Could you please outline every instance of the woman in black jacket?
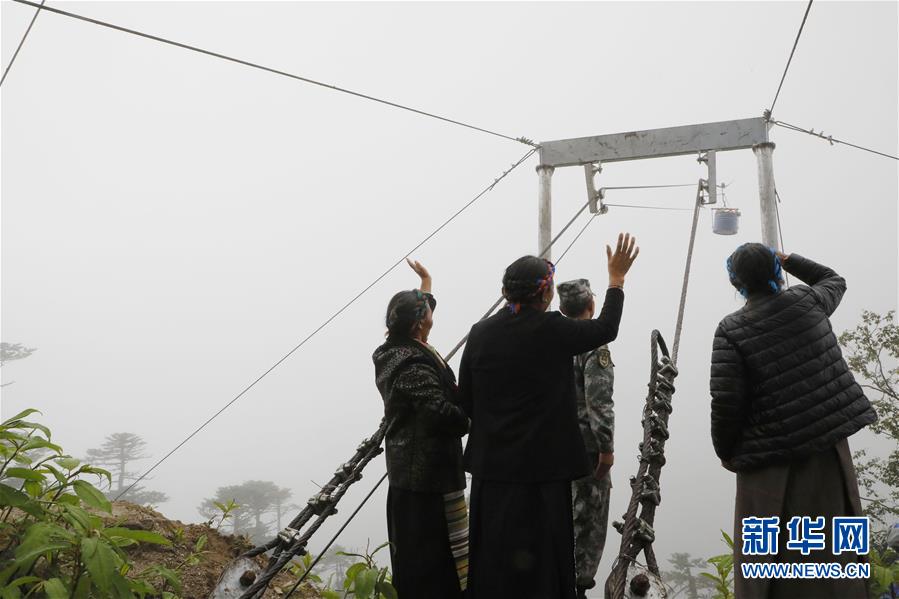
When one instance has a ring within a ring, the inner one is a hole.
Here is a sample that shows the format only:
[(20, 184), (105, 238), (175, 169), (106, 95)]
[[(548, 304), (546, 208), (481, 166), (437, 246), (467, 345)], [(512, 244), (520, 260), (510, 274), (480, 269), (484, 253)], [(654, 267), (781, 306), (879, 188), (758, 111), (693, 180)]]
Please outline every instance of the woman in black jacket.
[[(734, 546), (736, 599), (866, 599), (865, 580), (743, 578), (740, 562), (846, 562), (863, 559), (852, 553), (833, 556), (831, 530), (833, 516), (861, 516), (858, 484), (846, 437), (877, 420), (876, 414), (845, 362), (829, 320), (847, 288), (844, 279), (828, 268), (796, 254), (785, 255), (754, 242), (739, 247), (726, 262), (731, 282), (746, 300), (744, 307), (721, 320), (714, 338), (711, 371), (711, 429), (714, 448), (724, 467), (737, 473)], [(743, 555), (742, 518), (779, 516), (778, 550), (776, 555)], [(807, 556), (785, 548), (789, 535), (787, 524), (794, 516), (825, 517), (826, 550), (812, 551)], [(783, 291), (782, 269), (806, 283)]]
[(373, 354), (377, 386), (383, 398), (387, 425), (385, 441), (388, 478), (387, 517), (394, 585), (401, 599), (460, 599), (466, 586), (468, 562), (468, 527), (461, 439), (468, 430), (468, 419), (458, 403), (458, 390), (453, 372), (437, 351), (427, 343), (436, 302), (431, 292), (431, 277), (418, 262), (408, 262), (421, 278), (420, 289), (399, 292), (390, 300), (386, 315), (388, 338)]
[(556, 311), (546, 312), (554, 292), (552, 263), (529, 255), (510, 264), (503, 277), (503, 294), (508, 302), (506, 308), (472, 327), (459, 369), (463, 406), (471, 418), (471, 430), (465, 452), (465, 467), (472, 474), (471, 505), (471, 558), (468, 599), (572, 599), (576, 597), (571, 481), (591, 473), (599, 464), (589, 464), (578, 424), (572, 357), (615, 340), (624, 303), (623, 280), (639, 250), (630, 236), (620, 236), (615, 254), (607, 247), (610, 283), (600, 315), (594, 320), (568, 319)]

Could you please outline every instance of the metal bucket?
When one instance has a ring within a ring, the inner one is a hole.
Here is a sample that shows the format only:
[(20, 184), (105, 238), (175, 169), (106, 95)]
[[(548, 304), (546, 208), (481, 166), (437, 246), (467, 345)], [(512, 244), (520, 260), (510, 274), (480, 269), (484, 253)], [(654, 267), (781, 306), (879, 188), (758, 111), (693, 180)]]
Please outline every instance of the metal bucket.
[(714, 209), (713, 232), (720, 235), (733, 235), (737, 234), (739, 228), (740, 210), (737, 208), (720, 208)]

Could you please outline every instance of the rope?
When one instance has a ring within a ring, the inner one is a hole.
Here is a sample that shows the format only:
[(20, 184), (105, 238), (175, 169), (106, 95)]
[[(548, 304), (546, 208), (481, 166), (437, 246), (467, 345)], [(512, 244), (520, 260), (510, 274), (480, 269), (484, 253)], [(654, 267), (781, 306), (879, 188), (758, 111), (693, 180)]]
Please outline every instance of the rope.
[(692, 258), (698, 225), (699, 212), (702, 204), (701, 184), (697, 192), (696, 202), (693, 211), (693, 218), (684, 274), (682, 287), (672, 348), (671, 361), (676, 365), (678, 354), (680, 341), (682, 332), (685, 308)]
[(696, 185), (693, 183), (689, 183), (687, 184), (656, 185), (632, 186), (617, 186), (603, 187), (602, 190), (621, 190), (644, 189), (652, 189), (673, 188), (692, 187)]
[(782, 121), (770, 120), (773, 124), (790, 130), (808, 134), (828, 141), (831, 145), (836, 144), (840, 144), (895, 160), (899, 161), (899, 156), (889, 154), (861, 146), (852, 143), (837, 139), (829, 135), (825, 136), (823, 132), (816, 132), (812, 129), (808, 130)]
[(798, 31), (784, 71), (782, 77), (778, 86), (776, 94), (767, 113), (768, 117), (772, 114), (786, 77), (792, 60), (809, 13), (813, 0), (809, 0), (807, 7)]
[[(644, 490), (659, 493), (661, 469), (665, 462), (664, 448), (668, 435), (668, 425), (674, 388), (673, 381), (678, 372), (669, 356), (667, 345), (658, 330), (653, 330), (651, 335), (650, 352), (650, 376), (642, 421), (644, 434), (640, 446), (640, 458), (636, 476), (631, 478), (631, 496), (622, 522), (612, 524), (621, 534), (620, 548), (604, 587), (606, 597), (612, 599), (624, 599), (628, 565), (623, 560), (634, 562), (641, 551), (646, 555), (646, 570), (659, 577), (658, 566), (652, 546), (654, 534), (652, 530), (657, 502), (644, 497)], [(663, 357), (659, 360), (659, 350)]]
[(372, 288), (390, 273), (410, 255), (426, 243), (479, 199), (490, 191), (516, 168), (536, 152), (537, 148), (532, 148), (500, 176), (447, 219), (352, 298), (275, 363), (196, 429), (175, 447), (153, 465), (124, 490), (114, 498), (118, 500), (184, 445), (282, 363), (286, 360)]
[(316, 558), (312, 561), (310, 565), (286, 595), (285, 599), (289, 598), (312, 571), (312, 570), (324, 556), (327, 551), (371, 497), (384, 481), (387, 477), (386, 471), (385, 473), (357, 507), (336, 533), (331, 538)]
[[(75, 19), (173, 46), (271, 73), (379, 103), (449, 123), (534, 147), (538, 146), (532, 141), (523, 137), (514, 137), (452, 119), (411, 107), (344, 88), (249, 61), (240, 59), (180, 42), (128, 28), (53, 7), (45, 6), (44, 10)], [(29, 0), (13, 0), (19, 3), (40, 8), (41, 5)]]
[(0, 78), (0, 87), (5, 80), (10, 69), (15, 61), (17, 56), (29, 34), (37, 18), (44, 6), (45, 0), (41, 0), (41, 2), (38, 6), (28, 26), (9, 63)]
[(657, 206), (640, 206), (636, 205), (616, 204), (604, 203), (605, 206), (624, 208), (648, 209), (655, 210), (678, 211), (692, 211), (692, 208), (659, 207)]
[[(781, 220), (779, 212), (779, 205), (782, 201), (775, 187), (775, 194), (776, 198), (775, 207), (776, 220), (778, 229), (778, 233), (780, 242), (781, 251), (785, 253), (785, 248), (782, 229), (781, 224)], [(783, 271), (787, 287), (791, 286), (790, 285), (789, 272), (788, 274), (785, 270)]]

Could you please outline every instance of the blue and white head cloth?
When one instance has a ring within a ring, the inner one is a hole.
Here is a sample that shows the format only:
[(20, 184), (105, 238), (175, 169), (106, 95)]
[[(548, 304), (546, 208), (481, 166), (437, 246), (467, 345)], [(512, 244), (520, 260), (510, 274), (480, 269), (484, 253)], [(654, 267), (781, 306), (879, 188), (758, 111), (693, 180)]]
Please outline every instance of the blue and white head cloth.
[[(738, 277), (735, 272), (733, 262), (733, 256), (751, 243), (745, 243), (737, 248), (726, 260), (726, 266), (729, 278), (732, 285), (737, 288), (741, 296), (748, 299), (749, 292), (742, 281)], [(773, 273), (773, 277), (767, 280), (768, 285), (774, 294), (779, 293), (782, 289), (782, 283), (783, 271), (782, 262), (774, 249), (766, 246), (766, 248), (772, 255), (774, 264)]]

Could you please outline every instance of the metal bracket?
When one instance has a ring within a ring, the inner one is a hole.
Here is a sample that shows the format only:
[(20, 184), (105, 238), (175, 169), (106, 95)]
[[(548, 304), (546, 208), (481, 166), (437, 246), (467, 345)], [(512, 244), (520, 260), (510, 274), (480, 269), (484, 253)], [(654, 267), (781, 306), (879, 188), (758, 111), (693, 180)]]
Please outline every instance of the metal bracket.
[(585, 176), (588, 196), (589, 207), (591, 214), (604, 214), (608, 212), (608, 207), (603, 204), (604, 196), (604, 188), (596, 188), (595, 183), (595, 176), (602, 172), (602, 167), (600, 162), (590, 163), (584, 165)]
[(705, 194), (705, 198), (702, 205), (717, 204), (717, 190), (718, 192), (716, 165), (716, 150), (710, 150), (703, 153), (701, 153), (697, 159), (698, 162), (706, 164), (708, 171), (708, 177), (700, 181), (701, 187)]

